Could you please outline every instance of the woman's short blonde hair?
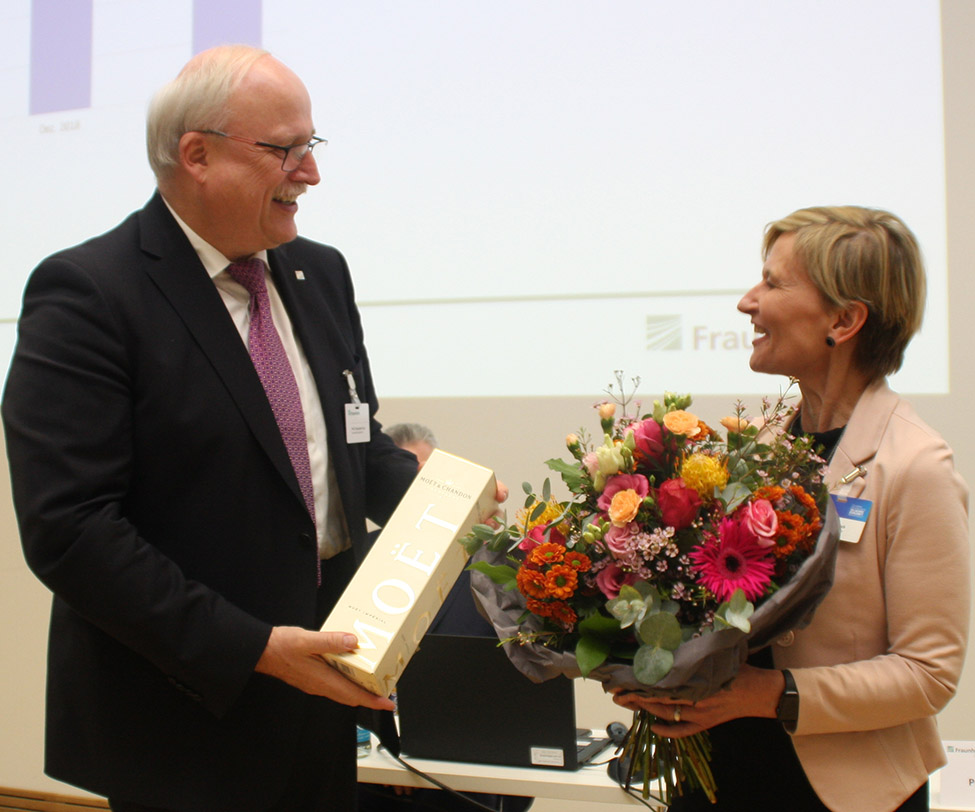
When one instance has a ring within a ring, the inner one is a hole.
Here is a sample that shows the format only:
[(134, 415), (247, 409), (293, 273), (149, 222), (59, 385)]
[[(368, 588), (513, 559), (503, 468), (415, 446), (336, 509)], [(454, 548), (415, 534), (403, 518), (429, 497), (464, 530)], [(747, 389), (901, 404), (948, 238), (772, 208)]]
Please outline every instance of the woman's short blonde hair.
[(234, 91), (255, 62), (269, 54), (264, 50), (244, 45), (228, 45), (216, 47), (200, 53), (186, 64), (176, 78), (162, 87), (151, 101), (147, 115), (147, 148), (149, 163), (158, 181), (165, 180), (179, 163), (179, 142), (184, 133), (206, 129), (223, 130), (230, 114), (229, 103)]
[(900, 369), (907, 344), (921, 326), (925, 304), (926, 288), (925, 272), (917, 239), (901, 219), (887, 211), (850, 206), (801, 209), (767, 226), (763, 246), (763, 259), (767, 257), (777, 239), (784, 234), (795, 234), (794, 252), (827, 304), (842, 308), (857, 300), (867, 306), (869, 316), (859, 334), (854, 356), (855, 365), (876, 380)]

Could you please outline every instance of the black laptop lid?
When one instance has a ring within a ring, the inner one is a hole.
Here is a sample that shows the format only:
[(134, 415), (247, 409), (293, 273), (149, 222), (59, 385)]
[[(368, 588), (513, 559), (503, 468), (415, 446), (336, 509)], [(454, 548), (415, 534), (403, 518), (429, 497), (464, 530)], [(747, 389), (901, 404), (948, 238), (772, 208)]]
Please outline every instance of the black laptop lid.
[(533, 766), (574, 770), (578, 768), (574, 689), (571, 680), (559, 677), (536, 685), (519, 672), (509, 661), (496, 638), (427, 634), (396, 685), (402, 754), (418, 758), (526, 767)]

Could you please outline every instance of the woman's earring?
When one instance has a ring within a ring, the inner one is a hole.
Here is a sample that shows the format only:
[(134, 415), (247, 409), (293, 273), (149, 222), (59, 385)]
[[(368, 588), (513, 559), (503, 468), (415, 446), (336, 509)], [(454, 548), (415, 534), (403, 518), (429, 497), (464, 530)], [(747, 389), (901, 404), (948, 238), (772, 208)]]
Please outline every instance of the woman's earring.
[(836, 343), (833, 337), (831, 336), (827, 336), (825, 340), (827, 346), (831, 348), (835, 347)]

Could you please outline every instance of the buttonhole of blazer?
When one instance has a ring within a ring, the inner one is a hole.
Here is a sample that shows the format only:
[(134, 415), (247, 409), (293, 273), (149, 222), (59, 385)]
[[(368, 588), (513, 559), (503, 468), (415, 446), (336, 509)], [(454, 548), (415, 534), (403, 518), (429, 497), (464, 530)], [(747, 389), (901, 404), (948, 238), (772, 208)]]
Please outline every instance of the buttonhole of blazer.
[(172, 686), (189, 698), (200, 703), (202, 700), (202, 696), (185, 685), (175, 678), (170, 676), (166, 679)]

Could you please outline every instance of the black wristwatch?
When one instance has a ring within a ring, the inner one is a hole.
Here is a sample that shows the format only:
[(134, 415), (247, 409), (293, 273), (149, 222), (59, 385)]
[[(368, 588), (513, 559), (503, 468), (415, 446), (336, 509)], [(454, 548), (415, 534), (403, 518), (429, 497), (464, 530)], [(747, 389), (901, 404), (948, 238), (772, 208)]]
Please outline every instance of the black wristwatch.
[(787, 670), (782, 670), (785, 681), (785, 686), (776, 708), (776, 717), (784, 726), (786, 730), (791, 733), (795, 731), (799, 712), (799, 694), (792, 674)]

